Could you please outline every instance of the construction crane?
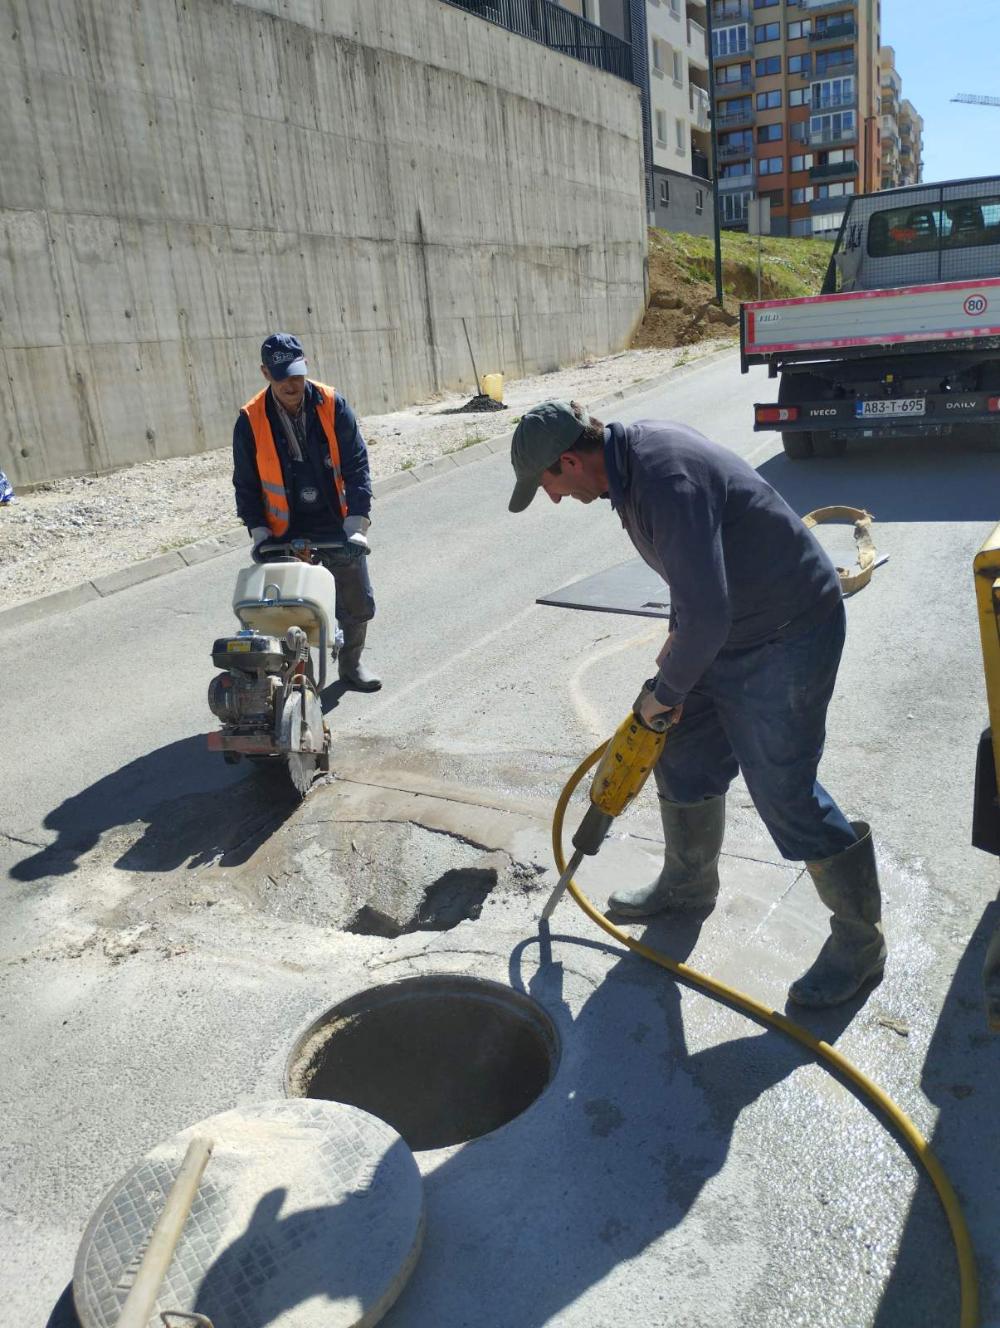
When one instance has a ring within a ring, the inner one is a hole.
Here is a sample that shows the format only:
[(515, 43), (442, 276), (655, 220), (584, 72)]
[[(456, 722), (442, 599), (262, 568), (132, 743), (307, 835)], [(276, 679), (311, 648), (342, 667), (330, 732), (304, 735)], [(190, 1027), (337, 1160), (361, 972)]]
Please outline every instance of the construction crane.
[(1000, 97), (984, 95), (962, 93), (951, 98), (952, 102), (971, 104), (995, 106), (1000, 106)]

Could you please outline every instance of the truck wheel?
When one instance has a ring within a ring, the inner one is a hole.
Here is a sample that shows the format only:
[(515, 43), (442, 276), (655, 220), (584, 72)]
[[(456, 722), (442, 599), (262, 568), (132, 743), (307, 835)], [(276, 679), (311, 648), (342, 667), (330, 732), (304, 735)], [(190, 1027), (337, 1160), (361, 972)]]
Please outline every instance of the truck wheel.
[(833, 437), (829, 432), (813, 432), (812, 437), (813, 450), (816, 456), (823, 458), (833, 458), (843, 456), (846, 450), (846, 439)]
[(782, 434), (782, 443), (785, 454), (789, 459), (796, 460), (807, 459), (813, 456), (813, 434), (809, 432), (790, 433), (786, 432)]

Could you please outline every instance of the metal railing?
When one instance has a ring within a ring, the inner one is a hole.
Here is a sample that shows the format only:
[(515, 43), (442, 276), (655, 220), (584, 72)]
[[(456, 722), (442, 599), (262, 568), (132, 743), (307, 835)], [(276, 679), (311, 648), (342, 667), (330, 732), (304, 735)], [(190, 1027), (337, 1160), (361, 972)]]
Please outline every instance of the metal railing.
[(858, 164), (854, 159), (838, 163), (828, 163), (820, 165), (815, 165), (809, 168), (809, 175), (811, 179), (826, 179), (847, 176), (855, 176), (858, 172)]
[(829, 25), (821, 31), (811, 31), (809, 39), (811, 43), (830, 40), (845, 40), (853, 39), (857, 34), (857, 25), (853, 21), (845, 23)]
[(728, 161), (743, 158), (753, 157), (753, 141), (740, 144), (729, 144), (719, 143), (717, 151), (719, 161)]
[(850, 144), (856, 143), (858, 139), (858, 131), (856, 127), (851, 129), (809, 131), (807, 142), (811, 145), (827, 145)]
[(825, 10), (842, 10), (856, 7), (858, 0), (798, 0), (798, 7), (811, 13), (821, 12)]
[(817, 55), (816, 69), (813, 79), (826, 79), (844, 76), (850, 76), (857, 73), (857, 61), (853, 59), (847, 61), (835, 62), (824, 61), (822, 54)]
[(751, 171), (739, 175), (721, 176), (717, 177), (717, 187), (721, 192), (735, 189), (749, 189), (755, 184), (755, 178)]
[(844, 211), (850, 201), (851, 195), (840, 195), (842, 196), (818, 198), (812, 200), (810, 207), (811, 213), (831, 213)]
[(749, 19), (751, 14), (750, 0), (722, 0), (722, 2), (713, 4), (712, 14), (713, 24), (725, 23), (734, 20)]
[(634, 76), (631, 45), (550, 0), (444, 0), (444, 2), (582, 62), (631, 82)]
[(751, 107), (743, 111), (731, 112), (724, 114), (720, 113), (717, 117), (716, 122), (717, 127), (720, 131), (749, 125), (754, 123), (754, 113)]
[(857, 105), (857, 92), (852, 93), (818, 96), (814, 95), (811, 105), (813, 113), (851, 108)]
[(708, 156), (692, 148), (692, 174), (697, 177), (709, 181), (711, 176)]

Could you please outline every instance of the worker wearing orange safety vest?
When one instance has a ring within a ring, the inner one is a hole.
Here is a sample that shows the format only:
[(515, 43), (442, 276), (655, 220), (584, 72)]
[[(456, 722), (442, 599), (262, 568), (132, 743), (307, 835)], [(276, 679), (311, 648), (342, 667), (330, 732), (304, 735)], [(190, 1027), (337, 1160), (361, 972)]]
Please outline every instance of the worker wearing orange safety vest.
[[(307, 378), (307, 363), (301, 342), (289, 333), (274, 333), (261, 346), (261, 371), (268, 384), (241, 408), (233, 433), (234, 481), (237, 512), (251, 534), (255, 561), (262, 543), (269, 539), (343, 540), (367, 551), (372, 495), (367, 449), (354, 413), (344, 398), (328, 385)], [(382, 683), (361, 661), (369, 622), (376, 610), (365, 556), (343, 563), (320, 550), (316, 553), (333, 574), (336, 582), (336, 615), (345, 639), (338, 655), (340, 679), (358, 690), (377, 691)]]

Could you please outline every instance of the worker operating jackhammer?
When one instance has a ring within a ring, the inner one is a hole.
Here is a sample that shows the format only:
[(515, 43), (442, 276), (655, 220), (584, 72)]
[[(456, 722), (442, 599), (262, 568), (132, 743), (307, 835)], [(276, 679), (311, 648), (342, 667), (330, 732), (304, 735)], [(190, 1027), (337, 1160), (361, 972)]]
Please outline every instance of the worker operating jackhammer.
[(525, 413), (515, 432), (510, 453), (517, 481), (508, 508), (523, 512), (541, 487), (552, 501), (608, 499), (640, 556), (670, 585), (670, 631), (657, 659), (655, 685), (640, 692), (634, 711), (645, 724), (669, 722), (670, 734), (654, 771), (665, 841), (664, 868), (651, 885), (611, 895), (608, 912), (629, 918), (712, 908), (719, 889), (718, 864), (724, 837), (726, 791), (741, 771), (755, 806), (784, 859), (803, 860), (823, 903), (832, 912), (831, 933), (811, 968), (790, 987), (790, 999), (807, 1006), (840, 1005), (883, 972), (886, 954), (881, 925), (881, 900), (870, 825), (848, 821), (817, 778), (826, 718), (845, 639), (846, 617), (838, 572), (813, 535), (774, 489), (738, 456), (681, 423), (657, 421), (603, 425), (575, 402), (546, 401)]

